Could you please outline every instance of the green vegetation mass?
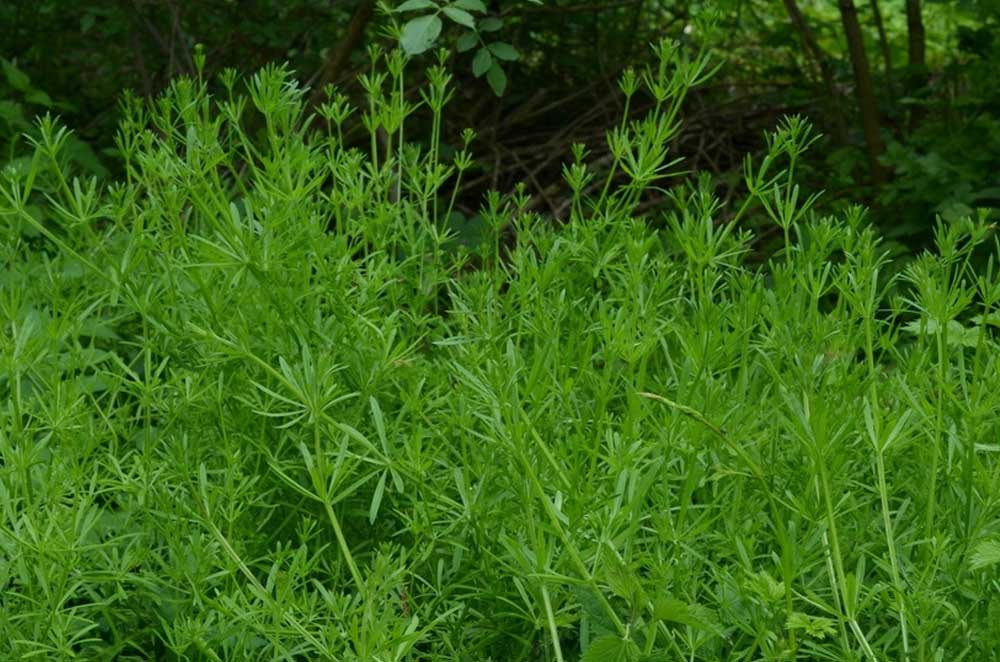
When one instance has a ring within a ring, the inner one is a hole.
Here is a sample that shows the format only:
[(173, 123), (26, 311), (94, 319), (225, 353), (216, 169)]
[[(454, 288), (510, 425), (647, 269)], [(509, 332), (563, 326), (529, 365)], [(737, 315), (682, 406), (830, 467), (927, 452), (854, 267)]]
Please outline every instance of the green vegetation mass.
[[(410, 0), (401, 49), (371, 48), (355, 92), (303, 85), (286, 65), (269, 65), (245, 79), (233, 68), (209, 77), (203, 49), (191, 50), (191, 70), (150, 99), (126, 93), (112, 142), (81, 140), (48, 114), (32, 121), (29, 106), (60, 108), (9, 60), (4, 71), (21, 101), (9, 102), (0, 183), (0, 658), (50, 660), (623, 661), (812, 660), (1000, 660), (1000, 246), (989, 210), (958, 202), (917, 232), (930, 248), (906, 254), (882, 217), (892, 191), (913, 214), (941, 196), (877, 155), (851, 157), (873, 210), (814, 190), (830, 145), (802, 114), (776, 119), (756, 151), (727, 172), (689, 173), (683, 118), (726, 69), (706, 44), (658, 39), (643, 66), (625, 67), (614, 83), (619, 115), (605, 124), (601, 145), (573, 142), (558, 172), (565, 199), (537, 205), (547, 194), (523, 184), (483, 192), (472, 210), (465, 184), (480, 175), (477, 130), (451, 136), (447, 108), (456, 102), (456, 75), (443, 51), (425, 71), (411, 57), (443, 36), (435, 3)], [(534, 51), (486, 36), (476, 75), (497, 93), (498, 70)], [(458, 0), (447, 17), (478, 35), (482, 2)], [(917, 138), (881, 148), (915, 169)], [(934, 141), (930, 107), (910, 134)]]

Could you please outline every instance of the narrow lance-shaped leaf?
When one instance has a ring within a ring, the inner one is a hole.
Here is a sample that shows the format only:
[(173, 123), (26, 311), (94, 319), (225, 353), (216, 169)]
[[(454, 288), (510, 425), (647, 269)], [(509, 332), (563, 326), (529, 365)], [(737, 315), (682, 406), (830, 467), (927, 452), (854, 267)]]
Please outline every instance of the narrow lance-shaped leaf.
[(377, 518), (380, 507), (385, 491), (388, 472), (383, 471), (380, 477), (373, 494), (369, 509), (369, 524), (373, 524)]

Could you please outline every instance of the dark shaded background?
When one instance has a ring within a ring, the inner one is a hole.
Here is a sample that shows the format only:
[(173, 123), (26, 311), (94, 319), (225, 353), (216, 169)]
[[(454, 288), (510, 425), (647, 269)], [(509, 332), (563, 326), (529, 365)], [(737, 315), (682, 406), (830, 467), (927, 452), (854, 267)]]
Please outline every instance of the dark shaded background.
[[(837, 6), (803, 0), (727, 0), (712, 2), (653, 0), (549, 0), (543, 4), (492, 1), (490, 12), (504, 19), (502, 38), (518, 47), (522, 60), (506, 67), (512, 84), (501, 100), (470, 72), (470, 54), (452, 55), (457, 93), (446, 114), (445, 140), (455, 140), (466, 125), (477, 129), (479, 167), (464, 188), (459, 208), (473, 216), (484, 191), (525, 182), (537, 207), (557, 217), (566, 215), (568, 194), (560, 174), (573, 142), (585, 142), (598, 163), (606, 162), (604, 131), (618, 120), (622, 109), (617, 80), (625, 66), (641, 66), (648, 57), (648, 44), (668, 35), (693, 48), (711, 46), (726, 63), (713, 80), (690, 98), (684, 130), (675, 147), (690, 169), (711, 171), (725, 200), (740, 198), (739, 170), (743, 155), (763, 147), (762, 135), (788, 113), (804, 113), (828, 136), (813, 149), (804, 174), (806, 188), (824, 191), (827, 210), (854, 200), (870, 204), (886, 236), (903, 248), (917, 248), (927, 241), (936, 214), (948, 220), (1000, 204), (1000, 40), (997, 33), (1000, 4), (995, 0), (924, 2), (908, 0), (922, 10), (927, 64), (912, 67), (912, 31), (901, 3), (839, 0), (857, 11), (874, 85), (887, 182), (874, 187), (858, 108), (859, 88)], [(367, 69), (367, 45), (393, 46), (388, 17), (371, 1), (149, 0), (84, 2), (9, 0), (0, 5), (0, 54), (5, 62), (0, 84), (0, 164), (16, 162), (35, 112), (58, 112), (79, 138), (72, 149), (84, 168), (101, 176), (118, 170), (113, 144), (119, 98), (125, 88), (152, 98), (175, 76), (194, 73), (194, 45), (203, 43), (209, 77), (230, 66), (246, 74), (271, 61), (288, 61), (306, 84), (338, 83), (350, 95), (361, 96), (353, 77)], [(440, 44), (453, 52), (457, 31), (445, 31)], [(763, 254), (773, 229), (758, 226)], [(415, 74), (432, 61), (428, 56), (410, 65)], [(642, 209), (653, 210), (661, 201), (650, 197)], [(640, 98), (632, 110), (640, 114), (645, 104)], [(411, 77), (415, 99), (420, 76)]]

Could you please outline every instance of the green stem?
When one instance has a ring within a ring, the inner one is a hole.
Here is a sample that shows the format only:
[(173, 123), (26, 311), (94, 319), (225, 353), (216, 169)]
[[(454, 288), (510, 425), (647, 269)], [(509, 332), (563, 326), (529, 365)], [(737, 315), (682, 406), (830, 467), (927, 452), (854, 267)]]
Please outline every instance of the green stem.
[(946, 328), (943, 324), (937, 335), (938, 368), (937, 375), (938, 387), (934, 436), (931, 451), (931, 462), (928, 489), (928, 501), (925, 516), (925, 539), (929, 540), (932, 536), (936, 507), (936, 486), (943, 426), (944, 426), (944, 404), (947, 372), (946, 359)]
[(321, 446), (320, 421), (316, 420), (313, 425), (315, 461), (317, 462), (317, 470), (313, 474), (314, 487), (324, 506), (325, 511), (329, 519), (342, 554), (347, 565), (360, 597), (365, 594), (365, 585), (342, 530), (339, 520), (332, 507), (325, 468), (326, 467), (325, 454)]
[(555, 622), (555, 616), (553, 611), (549, 594), (546, 586), (543, 584), (541, 589), (546, 615), (548, 625), (553, 644), (554, 652), (557, 662), (564, 662), (559, 639), (557, 626)]

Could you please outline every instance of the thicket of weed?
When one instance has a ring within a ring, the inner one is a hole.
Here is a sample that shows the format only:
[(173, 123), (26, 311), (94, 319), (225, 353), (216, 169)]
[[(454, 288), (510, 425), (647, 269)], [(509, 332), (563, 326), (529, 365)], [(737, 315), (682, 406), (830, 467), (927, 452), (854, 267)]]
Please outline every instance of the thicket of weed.
[[(576, 196), (570, 221), (559, 228), (530, 212), (523, 192), (487, 196), (480, 244), (462, 246), (448, 233), (449, 193), (471, 162), (467, 151), (443, 158), (437, 129), (423, 149), (406, 141), (406, 118), (429, 112), (436, 128), (450, 94), (446, 69), (433, 67), (419, 109), (403, 98), (405, 58), (392, 52), (364, 82), (371, 104), (356, 110), (332, 90), (320, 113), (326, 132), (310, 131), (301, 89), (281, 66), (262, 70), (239, 93), (236, 73), (223, 75), (227, 95), (212, 100), (200, 80), (181, 79), (152, 105), (128, 99), (118, 140), (128, 177), (107, 187), (73, 176), (62, 149), (68, 133), (42, 119), (30, 163), (3, 178), (0, 365), (0, 648), (5, 659), (366, 660), (569, 660), (997, 660), (1000, 628), (998, 278), (994, 268), (973, 272), (972, 252), (998, 248), (983, 218), (939, 226), (937, 250), (893, 271), (859, 208), (840, 218), (817, 217), (795, 187), (795, 165), (811, 140), (807, 124), (790, 118), (770, 137), (767, 157), (744, 168), (751, 199), (785, 230), (785, 249), (762, 271), (742, 264), (751, 236), (715, 219), (719, 206), (705, 178), (675, 186), (665, 230), (654, 230), (636, 212), (643, 193), (680, 169), (669, 153), (685, 92), (710, 73), (704, 57), (687, 55), (665, 42), (658, 47), (660, 67), (621, 80), (627, 99), (643, 84), (659, 102), (646, 118), (610, 129), (608, 143), (629, 183), (582, 198), (591, 175), (582, 145), (564, 173)], [(351, 112), (361, 113), (372, 134), (368, 152), (341, 148), (340, 125)]]

